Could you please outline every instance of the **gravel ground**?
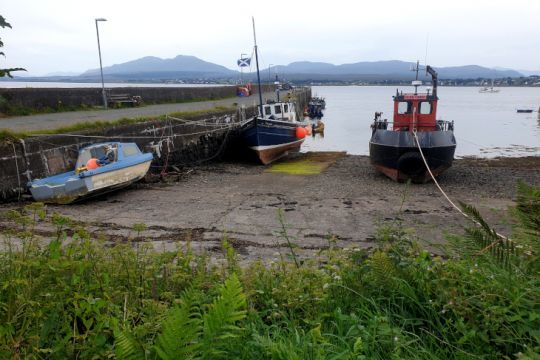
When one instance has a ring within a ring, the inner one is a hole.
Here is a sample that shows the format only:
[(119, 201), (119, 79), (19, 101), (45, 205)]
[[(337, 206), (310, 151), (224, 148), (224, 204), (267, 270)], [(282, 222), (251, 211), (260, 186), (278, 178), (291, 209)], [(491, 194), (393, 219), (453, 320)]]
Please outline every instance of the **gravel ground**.
[[(328, 169), (317, 175), (293, 175), (267, 172), (265, 167), (247, 163), (217, 163), (184, 170), (183, 175), (170, 177), (176, 181), (169, 183), (137, 184), (128, 189), (68, 206), (48, 205), (48, 211), (65, 214), (87, 225), (90, 230), (115, 242), (125, 241), (136, 234), (131, 230), (134, 223), (145, 223), (148, 227), (139, 240), (149, 242), (159, 249), (172, 249), (189, 241), (195, 250), (209, 252), (212, 256), (220, 257), (220, 242), (225, 235), (237, 250), (242, 261), (249, 261), (259, 258), (270, 260), (288, 252), (285, 239), (278, 234), (283, 230), (278, 214), (281, 209), (287, 234), (298, 247), (297, 252), (302, 256), (308, 257), (329, 245), (331, 239), (340, 247), (369, 247), (374, 245), (374, 237), (379, 227), (400, 222), (406, 228), (413, 229), (420, 242), (435, 252), (437, 244), (445, 243), (445, 233), (461, 233), (468, 223), (444, 199), (434, 184), (410, 185), (395, 183), (377, 172), (370, 166), (368, 157), (342, 154)], [(452, 199), (473, 204), (498, 231), (509, 235), (511, 222), (505, 210), (514, 203), (517, 180), (540, 186), (540, 157), (485, 159), (457, 159), (453, 167), (439, 178), (440, 184)], [(44, 237), (53, 231), (42, 225), (39, 229)], [(7, 204), (0, 209), (11, 208), (22, 205)], [(0, 227), (11, 227), (3, 219)], [(293, 157), (302, 158), (306, 154), (298, 154)]]

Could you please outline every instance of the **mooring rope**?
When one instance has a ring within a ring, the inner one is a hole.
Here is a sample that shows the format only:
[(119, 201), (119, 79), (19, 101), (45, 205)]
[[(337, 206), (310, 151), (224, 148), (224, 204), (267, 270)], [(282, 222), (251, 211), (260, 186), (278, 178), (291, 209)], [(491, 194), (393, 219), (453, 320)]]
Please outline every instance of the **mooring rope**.
[[(85, 138), (108, 139), (155, 139), (155, 136), (108, 136), (92, 135), (72, 134), (66, 133), (64, 134), (30, 134), (27, 136), (32, 137), (62, 136), (71, 137)], [(175, 134), (171, 136), (165, 136), (168, 137), (181, 137), (212, 133), (226, 129), (231, 129), (233, 124), (224, 124), (220, 128), (191, 133), (179, 134)]]
[(12, 141), (12, 145), (14, 153), (14, 158), (16, 167), (18, 184), (18, 201), (20, 201), (21, 189), (20, 173), (18, 165), (17, 156), (16, 150), (13, 142)]
[(168, 115), (166, 115), (166, 120), (171, 120), (171, 119), (177, 122), (181, 123), (175, 126), (186, 126), (196, 124), (200, 124), (204, 126), (220, 126), (228, 124), (232, 123), (231, 122), (227, 123), (221, 123), (217, 122), (213, 123), (207, 121), (211, 121), (212, 119), (191, 120), (189, 120), (178, 118)]
[[(430, 168), (424, 155), (417, 136), (417, 131), (413, 130), (412, 132), (417, 146), (423, 161), (433, 181), (439, 190), (446, 199), (452, 206), (455, 209), (463, 216), (478, 226), (482, 226), (480, 223), (472, 218), (453, 202), (439, 184), (432, 172)], [(495, 231), (493, 232), (501, 239), (507, 241), (514, 242), (507, 237)], [(498, 242), (494, 242), (485, 249), (486, 250), (494, 245)]]

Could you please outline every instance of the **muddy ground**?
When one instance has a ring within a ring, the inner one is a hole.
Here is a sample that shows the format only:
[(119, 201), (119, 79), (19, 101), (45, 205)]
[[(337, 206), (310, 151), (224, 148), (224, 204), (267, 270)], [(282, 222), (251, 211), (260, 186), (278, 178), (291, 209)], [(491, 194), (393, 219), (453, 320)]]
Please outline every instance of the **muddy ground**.
[[(364, 156), (336, 155), (328, 168), (321, 173), (313, 175), (295, 175), (269, 172), (268, 168), (250, 163), (217, 163), (182, 170), (182, 175), (168, 178), (176, 181), (167, 183), (137, 184), (125, 190), (71, 205), (48, 205), (48, 213), (59, 212), (85, 224), (94, 234), (104, 236), (112, 242), (124, 241), (135, 236), (132, 226), (136, 223), (145, 223), (149, 228), (141, 234), (143, 241), (150, 242), (158, 249), (172, 249), (189, 241), (197, 251), (206, 251), (219, 258), (221, 252), (221, 241), (225, 235), (236, 249), (243, 262), (261, 258), (266, 260), (278, 258), (280, 253), (287, 254), (286, 240), (278, 235), (282, 228), (278, 216), (278, 209), (282, 210), (287, 233), (298, 247), (297, 251), (303, 256), (311, 256), (320, 249), (328, 247), (330, 237), (341, 247), (372, 247), (378, 227), (400, 220), (408, 228), (413, 228), (420, 242), (432, 249), (444, 242), (446, 233), (463, 233), (463, 227), (469, 223), (449, 205), (433, 183), (417, 185), (398, 184), (375, 172), (369, 163), (369, 158)], [(453, 167), (439, 178), (440, 184), (452, 199), (473, 204), (498, 231), (511, 234), (511, 221), (506, 211), (515, 198), (517, 181), (521, 180), (534, 185), (540, 185), (540, 157), (489, 159), (457, 159)], [(42, 235), (52, 234), (52, 229), (41, 225), (40, 230)], [(25, 205), (3, 204), (0, 210)], [(13, 225), (1, 219), (0, 227), (7, 228)], [(301, 158), (310, 155), (298, 154), (292, 158)]]

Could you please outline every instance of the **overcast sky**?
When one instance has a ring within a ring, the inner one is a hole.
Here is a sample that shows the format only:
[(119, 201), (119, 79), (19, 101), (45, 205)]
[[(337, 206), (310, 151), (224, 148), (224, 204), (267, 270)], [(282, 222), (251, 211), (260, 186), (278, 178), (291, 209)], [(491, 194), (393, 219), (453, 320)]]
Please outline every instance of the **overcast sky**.
[(337, 64), (365, 61), (389, 60), (424, 61), (428, 37), (427, 62), (435, 66), (448, 66), (472, 64), (530, 70), (540, 70), (540, 0), (431, 0), (427, 1), (351, 0), (300, 1), (220, 0), (133, 1), (114, 0), (2, 0), (1, 13), (14, 28), (0, 30), (6, 57), (0, 60), (0, 67), (25, 67), (31, 75), (41, 75), (53, 72), (79, 72), (99, 66), (94, 18), (101, 17), (108, 19), (99, 27), (104, 67), (150, 55), (165, 58), (188, 54), (234, 69), (240, 53), (251, 53), (253, 45), (251, 15), (255, 16), (262, 67), (302, 60), (331, 62)]

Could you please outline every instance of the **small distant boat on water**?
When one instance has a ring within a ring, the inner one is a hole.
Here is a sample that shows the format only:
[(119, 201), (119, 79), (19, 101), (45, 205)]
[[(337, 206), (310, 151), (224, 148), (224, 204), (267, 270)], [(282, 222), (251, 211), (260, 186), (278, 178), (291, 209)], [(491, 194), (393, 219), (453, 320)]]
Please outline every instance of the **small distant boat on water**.
[(485, 86), (479, 89), (479, 93), (496, 93), (500, 92), (500, 89), (498, 89), (494, 88), (494, 82), (492, 79), (491, 83), (491, 87)]
[(479, 88), (479, 93), (496, 93), (500, 92), (500, 90), (493, 87), (484, 87), (480, 89)]
[(314, 125), (313, 123), (312, 130), (313, 134), (324, 134), (325, 125), (324, 124), (321, 120), (317, 120), (317, 121)]
[(249, 148), (255, 152), (261, 162), (266, 165), (286, 155), (289, 151), (298, 150), (303, 142), (308, 131), (304, 128), (306, 124), (299, 122), (296, 116), (296, 110), (293, 102), (285, 102), (279, 101), (279, 90), (278, 93), (278, 101), (263, 104), (260, 77), (254, 19), (253, 18), (254, 48), (256, 63), (259, 94), (259, 98), (258, 115), (247, 121), (242, 126), (241, 131), (241, 135), (244, 142)]
[(75, 170), (45, 178), (32, 181), (28, 184), (30, 192), (35, 200), (50, 203), (68, 204), (80, 199), (98, 195), (125, 187), (143, 178), (148, 171), (153, 158), (152, 153), (142, 153), (135, 143), (107, 142), (88, 146), (80, 150), (76, 164)]
[(405, 94), (397, 91), (394, 97), (394, 110), (393, 123), (382, 119), (382, 113), (377, 112), (372, 126), (372, 135), (369, 145), (371, 162), (377, 170), (394, 180), (400, 182), (409, 180), (421, 183), (428, 181), (431, 177), (426, 167), (419, 149), (420, 147), (427, 163), (434, 176), (438, 176), (452, 165), (456, 144), (453, 121), (436, 120), (436, 115), (438, 98), (437, 93), (437, 72), (428, 65), (425, 70), (432, 76), (433, 91), (424, 93), (418, 93), (417, 88), (422, 84), (418, 79), (418, 63), (416, 69), (416, 80), (412, 82), (415, 89), (414, 93)]
[(320, 105), (323, 110), (326, 108), (326, 102), (324, 98), (316, 96), (311, 98), (311, 101), (319, 105)]
[(517, 109), (517, 113), (532, 113), (533, 111), (533, 109)]
[(322, 110), (324, 110), (326, 106), (326, 103), (324, 98), (318, 97), (312, 97), (309, 102), (308, 105), (306, 113), (311, 119), (318, 118), (322, 118), (324, 114)]

